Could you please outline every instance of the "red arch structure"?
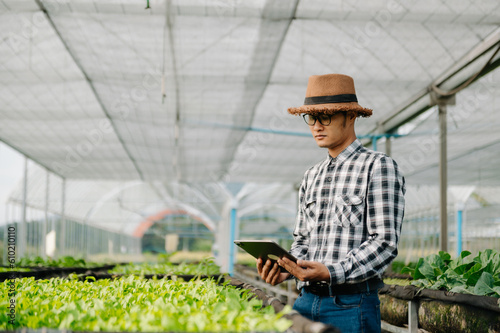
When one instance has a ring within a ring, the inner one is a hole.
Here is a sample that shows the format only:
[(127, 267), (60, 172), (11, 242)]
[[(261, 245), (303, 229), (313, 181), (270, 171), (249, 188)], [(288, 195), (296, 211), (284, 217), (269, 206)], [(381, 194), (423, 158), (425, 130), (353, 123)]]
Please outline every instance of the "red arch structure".
[(207, 227), (210, 231), (214, 231), (212, 226), (205, 221), (199, 217), (195, 215), (191, 214), (184, 210), (171, 210), (167, 209), (155, 214), (148, 217), (137, 226), (132, 235), (136, 237), (142, 238), (145, 233), (155, 222), (160, 220), (169, 215), (187, 215), (200, 222)]

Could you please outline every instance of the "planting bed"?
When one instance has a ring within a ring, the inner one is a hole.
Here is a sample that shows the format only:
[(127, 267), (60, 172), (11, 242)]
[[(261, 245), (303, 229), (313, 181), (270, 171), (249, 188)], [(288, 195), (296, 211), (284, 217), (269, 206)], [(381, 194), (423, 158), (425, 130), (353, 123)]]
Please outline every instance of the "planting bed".
[(386, 286), (380, 290), (381, 308), (382, 319), (392, 325), (401, 326), (408, 324), (408, 301), (414, 301), (417, 307), (418, 326), (433, 333), (446, 332), (468, 332), (472, 333), (489, 332), (500, 332), (500, 252), (489, 249), (478, 253), (473, 259), (466, 258), (472, 253), (465, 251), (459, 256), (452, 260), (449, 254), (445, 252), (421, 258), (416, 265), (403, 271), (412, 273), (412, 281), (385, 280)]
[(438, 290), (422, 289), (412, 286), (385, 285), (379, 292), (381, 303), (381, 316), (383, 320), (393, 325), (403, 327), (408, 323), (408, 301), (418, 301), (418, 326), (432, 333), (447, 332), (452, 332), (456, 333), (463, 332), (477, 333), (486, 332), (500, 332), (500, 299), (496, 297), (461, 294)]
[(60, 277), (67, 276), (72, 273), (81, 274), (95, 272), (106, 272), (110, 269), (116, 265), (105, 265), (97, 267), (90, 268), (80, 267), (22, 267), (11, 270), (10, 268), (6, 268), (4, 272), (0, 272), (0, 283), (8, 279), (16, 279), (29, 277), (33, 277), (36, 279), (45, 279), (55, 277)]
[(116, 266), (116, 264), (100, 264), (91, 262), (87, 262), (83, 259), (76, 259), (70, 256), (65, 256), (58, 259), (53, 259), (49, 258), (45, 259), (40, 257), (24, 258), (20, 259), (16, 266), (13, 268), (10, 266), (0, 266), (0, 282), (10, 279), (29, 277), (33, 277), (36, 279), (42, 279), (54, 277), (60, 277), (67, 276), (72, 273), (81, 274), (91, 272), (104, 272), (109, 270)]
[[(185, 281), (164, 279), (148, 279), (131, 275), (125, 278), (114, 279), (88, 280), (52, 278), (47, 280), (36, 280), (32, 278), (19, 279), (15, 281), (15, 320), (11, 323), (6, 312), (0, 312), (0, 330), (17, 329), (23, 327), (35, 329), (44, 327), (77, 331), (107, 331), (114, 332), (123, 331), (142, 332), (161, 331), (194, 332), (205, 331), (214, 332), (285, 331), (292, 324), (282, 317), (283, 313), (276, 314), (271, 307), (262, 308), (262, 302), (257, 299), (250, 299), (250, 293), (229, 285), (219, 285), (212, 279)], [(2, 284), (0, 307), (7, 308), (10, 301), (8, 297), (10, 280)]]
[[(130, 265), (112, 270), (87, 270), (82, 274), (70, 274), (64, 278), (36, 279), (40, 277), (8, 279), (0, 284), (0, 307), (6, 308), (15, 303), (15, 318), (11, 319), (8, 312), (0, 312), (0, 330), (35, 330), (46, 329), (68, 331), (148, 332), (275, 332), (333, 333), (338, 331), (330, 326), (313, 322), (297, 314), (274, 298), (267, 297), (259, 290), (223, 275), (206, 273), (214, 272), (213, 264), (209, 261), (198, 264), (184, 265), (174, 265), (176, 270), (168, 271), (169, 264)], [(199, 272), (199, 274), (172, 274), (183, 273), (182, 266), (189, 273)]]
[(165, 275), (201, 275), (211, 276), (220, 274), (219, 268), (210, 257), (198, 263), (189, 263), (183, 262), (176, 264), (168, 262), (160, 263), (147, 263), (118, 265), (107, 271), (111, 274), (118, 275), (128, 275), (132, 274), (137, 275), (154, 275), (158, 274)]

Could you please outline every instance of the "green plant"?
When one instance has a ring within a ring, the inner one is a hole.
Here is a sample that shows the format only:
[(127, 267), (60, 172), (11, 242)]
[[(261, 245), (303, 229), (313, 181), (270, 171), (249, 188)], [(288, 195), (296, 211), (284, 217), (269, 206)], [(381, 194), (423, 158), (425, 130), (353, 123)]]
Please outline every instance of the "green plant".
[(411, 274), (413, 278), (412, 285), (424, 288), (440, 290), (447, 290), (453, 292), (479, 295), (500, 297), (500, 252), (490, 249), (480, 252), (471, 262), (466, 259), (471, 253), (468, 251), (463, 251), (460, 256), (452, 260), (450, 254), (442, 251), (437, 254), (430, 255), (424, 258), (420, 258), (415, 267), (416, 268), (406, 267), (402, 270), (403, 273), (407, 272)]
[(197, 264), (183, 262), (178, 264), (174, 264), (169, 262), (159, 263), (150, 263), (132, 264), (118, 266), (108, 271), (111, 274), (124, 274), (147, 275), (161, 274), (168, 275), (207, 275), (207, 276), (220, 274), (219, 268), (214, 262), (213, 258), (207, 258), (202, 260)]
[[(212, 279), (185, 282), (163, 279), (145, 279), (135, 275), (114, 280), (106, 279), (101, 280), (89, 279), (85, 281), (56, 278), (45, 280), (26, 278), (15, 280), (15, 318), (12, 322), (6, 311), (0, 311), (0, 330), (12, 330), (24, 327), (34, 329), (45, 327), (62, 330), (83, 331), (107, 331), (118, 332), (122, 331), (141, 332), (167, 331), (186, 332), (204, 332), (284, 331), (291, 325), (290, 321), (282, 317), (284, 313), (275, 314), (271, 306), (262, 308), (262, 301), (255, 298), (245, 289), (239, 289), (228, 284), (220, 285)], [(13, 300), (8, 291), (12, 290), (12, 280), (0, 284), (0, 307), (6, 310)]]
[(178, 252), (172, 252), (170, 253), (162, 253), (158, 254), (157, 258), (159, 263), (167, 263), (171, 262), (171, 260), (172, 256), (176, 254)]
[(391, 264), (391, 271), (394, 273), (402, 273), (402, 270), (406, 267), (415, 268), (416, 264), (417, 263), (411, 262), (406, 265), (404, 262), (405, 261), (393, 261)]
[(11, 272), (15, 271), (16, 272), (27, 272), (32, 271), (28, 268), (16, 268), (4, 267), (0, 267), (0, 273)]
[(49, 258), (45, 259), (39, 256), (33, 257), (24, 257), (20, 259), (17, 265), (23, 267), (73, 267), (83, 267), (81, 268), (90, 267), (95, 267), (99, 265), (96, 263), (90, 263), (86, 262), (83, 258), (75, 258), (71, 256), (65, 256), (55, 259)]

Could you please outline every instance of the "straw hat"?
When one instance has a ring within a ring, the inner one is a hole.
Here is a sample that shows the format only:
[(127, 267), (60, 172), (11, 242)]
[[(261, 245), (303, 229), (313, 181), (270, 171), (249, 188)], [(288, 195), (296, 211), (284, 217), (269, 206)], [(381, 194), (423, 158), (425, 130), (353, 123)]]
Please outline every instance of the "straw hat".
[(372, 115), (372, 109), (363, 108), (357, 102), (353, 79), (349, 76), (340, 74), (328, 74), (324, 75), (314, 75), (309, 77), (305, 100), (303, 105), (299, 107), (294, 107), (288, 108), (288, 112), (295, 115), (305, 113), (314, 115), (319, 113), (332, 114), (339, 112), (353, 111), (357, 112), (357, 116), (368, 117)]

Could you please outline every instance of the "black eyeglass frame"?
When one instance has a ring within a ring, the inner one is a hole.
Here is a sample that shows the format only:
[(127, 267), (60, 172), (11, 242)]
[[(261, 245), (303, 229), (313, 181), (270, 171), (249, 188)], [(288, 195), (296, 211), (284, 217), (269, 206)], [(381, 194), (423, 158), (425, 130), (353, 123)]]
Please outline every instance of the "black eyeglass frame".
[[(331, 124), (331, 120), (333, 115), (329, 114), (312, 115), (308, 114), (303, 114), (302, 117), (307, 125), (312, 126), (314, 126), (317, 120), (319, 121), (321, 125), (326, 126), (330, 125)], [(307, 117), (314, 119), (314, 120), (312, 123), (312, 125), (307, 119)], [(325, 117), (324, 118), (322, 121), (321, 117)]]

